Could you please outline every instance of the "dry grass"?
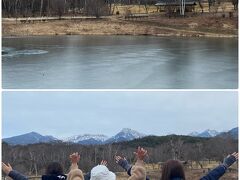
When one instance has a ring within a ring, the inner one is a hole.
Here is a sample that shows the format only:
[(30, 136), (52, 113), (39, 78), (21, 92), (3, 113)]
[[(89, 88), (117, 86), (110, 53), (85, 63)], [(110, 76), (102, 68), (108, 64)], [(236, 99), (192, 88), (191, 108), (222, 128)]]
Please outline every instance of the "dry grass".
[(236, 37), (238, 32), (237, 27), (237, 18), (225, 18), (209, 16), (209, 17), (204, 16), (200, 16), (184, 18), (170, 18), (159, 15), (157, 16), (151, 16), (147, 19), (136, 20), (132, 21), (132, 20), (127, 21), (117, 17), (106, 18), (102, 19), (86, 20), (77, 20), (73, 21), (65, 20), (46, 22), (41, 22), (26, 24), (18, 22), (10, 21), (3, 21), (2, 26), (2, 32), (3, 36), (18, 36), (41, 35), (145, 35), (168, 36), (197, 36), (220, 37)]
[[(186, 175), (186, 179), (191, 180), (200, 180), (198, 179), (206, 174), (207, 174), (208, 170), (206, 169), (196, 169), (192, 170), (186, 169), (188, 170), (185, 170)], [(224, 176), (221, 177), (221, 180), (237, 180), (238, 178), (238, 173), (236, 168), (234, 171), (225, 173)], [(160, 180), (161, 172), (160, 170), (148, 170), (147, 173), (148, 177), (152, 180)], [(125, 172), (120, 172), (122, 173), (117, 173), (117, 180), (125, 180), (129, 177), (128, 176)]]

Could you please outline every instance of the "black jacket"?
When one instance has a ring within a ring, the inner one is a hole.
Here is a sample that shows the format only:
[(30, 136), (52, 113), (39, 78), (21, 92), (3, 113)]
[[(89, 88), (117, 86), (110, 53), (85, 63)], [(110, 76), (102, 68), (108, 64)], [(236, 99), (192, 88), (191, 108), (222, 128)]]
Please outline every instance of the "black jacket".
[(59, 174), (61, 175), (44, 175), (42, 176), (42, 180), (67, 180), (67, 176), (65, 175)]

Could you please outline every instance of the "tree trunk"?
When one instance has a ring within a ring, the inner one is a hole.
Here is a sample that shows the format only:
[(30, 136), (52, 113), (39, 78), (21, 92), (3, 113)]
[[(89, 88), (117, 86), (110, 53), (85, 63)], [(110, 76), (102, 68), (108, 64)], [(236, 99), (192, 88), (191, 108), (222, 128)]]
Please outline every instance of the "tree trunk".
[(31, 12), (32, 16), (34, 15), (34, 4), (35, 0), (32, 0), (31, 9), (32, 14)]
[(39, 175), (38, 174), (37, 165), (36, 161), (34, 164), (35, 176)]
[(41, 0), (40, 11), (40, 18), (42, 15), (43, 4), (43, 0)]
[(17, 19), (17, 6), (18, 0), (15, 0), (15, 8), (14, 13), (15, 11), (15, 16)]

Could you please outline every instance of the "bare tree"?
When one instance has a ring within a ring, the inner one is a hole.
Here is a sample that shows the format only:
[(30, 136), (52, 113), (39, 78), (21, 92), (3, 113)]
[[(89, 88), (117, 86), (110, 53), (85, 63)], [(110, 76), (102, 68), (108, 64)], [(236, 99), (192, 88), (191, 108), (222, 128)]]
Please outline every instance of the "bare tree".
[(42, 16), (43, 6), (43, 0), (41, 0), (40, 11), (40, 18)]
[(232, 3), (234, 7), (234, 10), (237, 10), (238, 8), (238, 0), (231, 0)]
[(205, 9), (203, 7), (202, 0), (198, 0), (198, 3), (203, 13), (203, 9)]
[(108, 8), (107, 4), (106, 4), (105, 0), (88, 0), (87, 3), (86, 7), (86, 11), (87, 15), (92, 15), (96, 17), (97, 18), (101, 17), (99, 16), (107, 15), (109, 11)]
[(211, 7), (215, 4), (215, 0), (208, 0), (209, 13), (210, 11), (211, 13)]
[[(164, 138), (164, 140), (158, 141), (157, 139), (150, 141), (144, 141), (141, 143), (136, 145), (132, 142), (126, 143), (99, 145), (90, 145), (86, 146), (78, 144), (58, 143), (44, 144), (44, 143), (29, 145), (23, 145), (11, 146), (5, 143), (2, 144), (2, 161), (11, 163), (17, 170), (30, 175), (42, 174), (48, 162), (57, 161), (61, 163), (66, 171), (68, 170), (70, 164), (69, 163), (68, 156), (73, 152), (80, 152), (81, 156), (80, 166), (84, 172), (88, 171), (99, 162), (102, 158), (109, 162), (109, 167), (113, 170), (122, 170), (113, 162), (113, 157), (117, 154), (126, 157), (130, 163), (133, 163), (135, 159), (133, 152), (138, 145), (146, 147), (149, 153), (149, 157), (146, 162), (155, 163), (163, 162), (169, 159), (178, 159), (184, 161), (194, 161), (198, 163), (200, 167), (203, 167), (202, 160), (215, 160), (220, 161), (228, 154), (238, 150), (238, 141), (230, 138), (224, 138), (198, 139), (194, 139), (187, 140), (181, 137), (175, 137), (169, 138)], [(154, 141), (158, 143), (156, 146), (153, 142)]]

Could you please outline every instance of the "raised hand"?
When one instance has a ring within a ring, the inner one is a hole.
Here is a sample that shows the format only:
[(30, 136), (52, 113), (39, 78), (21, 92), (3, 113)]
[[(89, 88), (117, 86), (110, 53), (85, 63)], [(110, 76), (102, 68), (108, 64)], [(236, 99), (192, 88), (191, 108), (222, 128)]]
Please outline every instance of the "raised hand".
[(238, 153), (236, 152), (232, 153), (234, 154), (230, 154), (236, 158), (237, 161), (238, 159)]
[(115, 162), (119, 165), (124, 169), (127, 171), (131, 168), (130, 164), (128, 162), (124, 156), (124, 158), (120, 156), (115, 156)]
[(9, 163), (8, 164), (7, 166), (6, 164), (2, 162), (2, 170), (6, 175), (10, 175), (9, 174), (13, 169)]
[(223, 164), (226, 168), (230, 167), (231, 165), (235, 163), (238, 158), (238, 153), (234, 152), (234, 153), (228, 156), (224, 159)]
[(106, 160), (102, 160), (100, 164), (101, 165), (107, 166), (107, 161)]
[(79, 156), (78, 152), (76, 152), (70, 155), (70, 160), (72, 164), (77, 164), (80, 160), (80, 154)]
[(125, 157), (123, 158), (120, 156), (115, 156), (115, 160), (118, 165), (121, 160), (126, 160)]
[(139, 146), (136, 152), (133, 153), (136, 155), (137, 159), (141, 160), (145, 160), (144, 159), (147, 155), (147, 150), (146, 150), (143, 148), (142, 148)]

